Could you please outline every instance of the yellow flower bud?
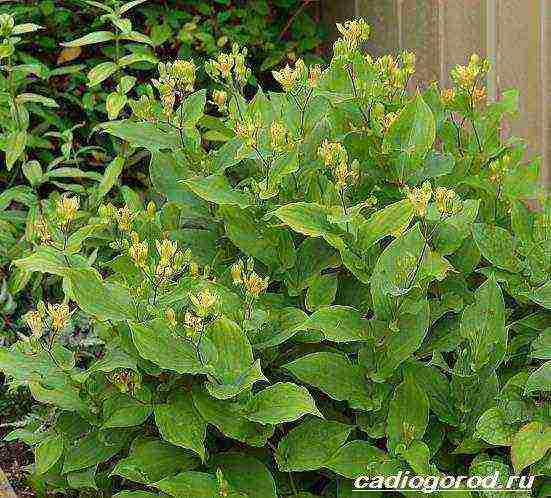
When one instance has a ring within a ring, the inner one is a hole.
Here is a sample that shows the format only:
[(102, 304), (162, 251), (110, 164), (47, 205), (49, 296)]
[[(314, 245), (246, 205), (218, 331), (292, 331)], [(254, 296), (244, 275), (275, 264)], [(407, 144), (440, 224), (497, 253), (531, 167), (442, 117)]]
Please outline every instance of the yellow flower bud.
[(220, 112), (224, 111), (226, 108), (227, 98), (227, 94), (225, 91), (215, 90), (213, 92), (213, 100), (217, 106)]
[(435, 192), (434, 195), (438, 211), (443, 215), (453, 214), (454, 210), (454, 201), (456, 197), (455, 191), (442, 187), (438, 187)]
[(417, 215), (421, 217), (425, 217), (428, 209), (428, 205), (432, 197), (432, 188), (430, 182), (424, 182), (421, 188), (415, 188), (411, 189), (408, 187), (406, 187), (406, 196), (411, 203)]
[(65, 303), (55, 305), (49, 304), (47, 306), (47, 312), (50, 317), (52, 321), (52, 329), (57, 333), (61, 331), (66, 328), (69, 322), (70, 312), (69, 306)]
[(80, 205), (78, 197), (73, 197), (63, 196), (57, 201), (56, 208), (56, 212), (59, 219), (59, 224), (64, 225), (74, 220), (76, 217)]
[(204, 289), (198, 293), (200, 294), (195, 295), (191, 293), (188, 294), (191, 301), (195, 308), (197, 315), (203, 317), (207, 315), (211, 309), (217, 302), (217, 296), (209, 291), (208, 289)]
[(243, 267), (243, 263), (240, 259), (237, 262), (233, 264), (231, 268), (231, 272), (232, 278), (234, 285), (237, 285), (243, 282), (243, 273), (244, 269)]
[(132, 230), (133, 222), (136, 216), (136, 213), (132, 213), (126, 204), (122, 209), (119, 210), (118, 217), (118, 223), (119, 229), (123, 232), (129, 232)]
[(178, 325), (177, 324), (176, 314), (172, 307), (168, 307), (165, 311), (165, 317), (170, 327), (174, 328)]
[(44, 325), (41, 313), (37, 310), (34, 310), (27, 313), (24, 317), (25, 321), (27, 325), (31, 331), (34, 337), (41, 337), (44, 329)]

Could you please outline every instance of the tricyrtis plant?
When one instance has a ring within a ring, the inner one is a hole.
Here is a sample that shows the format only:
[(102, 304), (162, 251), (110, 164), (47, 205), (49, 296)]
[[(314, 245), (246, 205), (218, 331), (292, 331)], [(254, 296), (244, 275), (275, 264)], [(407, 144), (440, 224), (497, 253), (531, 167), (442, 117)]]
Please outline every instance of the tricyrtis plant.
[[(0, 366), (15, 386), (28, 385), (34, 397), (52, 411), (7, 436), (25, 440), (35, 451), (34, 479), (50, 489), (77, 489), (129, 497), (159, 496), (340, 497), (349, 494), (358, 475), (423, 474), (489, 475), (528, 472), (538, 477), (534, 491), (545, 497), (551, 448), (550, 383), (551, 198), (538, 182), (538, 162), (525, 163), (525, 146), (521, 138), (502, 138), (502, 123), (516, 113), (518, 93), (508, 90), (495, 102), (486, 102), (483, 81), (489, 63), (475, 56), (452, 72), (453, 88), (410, 93), (407, 85), (416, 68), (413, 53), (373, 58), (361, 49), (370, 32), (364, 20), (354, 20), (338, 26), (341, 35), (328, 68), (297, 63), (273, 74), (284, 90), (248, 98), (246, 52), (236, 47), (206, 64), (218, 87), (210, 97), (216, 112), (206, 116), (207, 91), (195, 89), (196, 64), (180, 60), (162, 64), (143, 97), (129, 100), (132, 117), (102, 124), (100, 129), (149, 154), (154, 204), (123, 187), (124, 207), (104, 203), (104, 189), (43, 202), (33, 253), (15, 263), (22, 272), (51, 274), (63, 290), (64, 299), (41, 305), (29, 317), (30, 337), (0, 352)], [(53, 314), (88, 316), (104, 346), (103, 356), (88, 362), (59, 343)]]

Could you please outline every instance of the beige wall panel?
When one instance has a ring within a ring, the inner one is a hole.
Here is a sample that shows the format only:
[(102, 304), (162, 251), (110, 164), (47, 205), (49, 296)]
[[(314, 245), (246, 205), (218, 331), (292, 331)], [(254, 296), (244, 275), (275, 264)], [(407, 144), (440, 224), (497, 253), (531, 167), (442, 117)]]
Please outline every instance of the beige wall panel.
[(439, 32), (440, 28), (439, 17), (439, 0), (401, 0), (400, 4), (401, 48), (415, 52), (417, 57), (415, 78), (412, 83), (424, 86), (430, 82), (439, 81), (441, 76)]
[(543, 128), (542, 99), (543, 94), (542, 81), (542, 25), (540, 0), (508, 0), (497, 2), (497, 17), (496, 21), (497, 45), (496, 61), (497, 87), (498, 95), (505, 90), (514, 87), (520, 90), (520, 117), (513, 122), (511, 132), (529, 140), (529, 152), (534, 153), (542, 150)]
[(460, 1), (440, 0), (441, 52), (441, 82), (444, 87), (448, 87), (451, 83), (449, 73), (456, 64), (465, 64), (467, 59), (474, 52), (486, 58), (486, 45), (484, 24), (485, 18), (485, 0), (468, 0)]
[(541, 13), (543, 25), (542, 34), (542, 88), (543, 92), (542, 99), (542, 107), (541, 111), (542, 117), (542, 143), (544, 158), (544, 164), (545, 168), (544, 177), (551, 186), (551, 2), (547, 0), (541, 0)]
[(394, 0), (358, 0), (357, 3), (358, 14), (366, 18), (372, 27), (370, 40), (367, 45), (369, 52), (374, 56), (379, 56), (391, 53), (397, 53), (400, 45), (399, 30), (400, 21), (399, 14), (398, 1)]

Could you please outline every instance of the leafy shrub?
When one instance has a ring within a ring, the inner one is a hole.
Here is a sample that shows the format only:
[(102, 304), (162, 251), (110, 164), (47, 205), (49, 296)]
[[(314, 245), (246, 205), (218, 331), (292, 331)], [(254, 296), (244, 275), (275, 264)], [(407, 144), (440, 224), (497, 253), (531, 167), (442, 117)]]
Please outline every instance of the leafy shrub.
[[(485, 475), (528, 471), (538, 476), (537, 491), (545, 496), (551, 455), (550, 381), (551, 199), (538, 183), (538, 162), (524, 162), (525, 144), (516, 137), (502, 138), (502, 121), (516, 114), (518, 92), (506, 91), (497, 102), (486, 103), (483, 82), (489, 63), (475, 56), (452, 72), (454, 87), (440, 91), (435, 85), (412, 95), (406, 88), (416, 62), (412, 53), (373, 59), (360, 49), (370, 30), (362, 19), (338, 25), (341, 35), (328, 68), (297, 63), (273, 74), (284, 90), (246, 96), (250, 71), (239, 47), (206, 63), (217, 91), (195, 90), (196, 66), (191, 60), (164, 64), (144, 94), (128, 99), (132, 117), (103, 123), (98, 130), (126, 144), (96, 183), (76, 196), (57, 192), (38, 202), (36, 220), (28, 230), (33, 252), (14, 263), (22, 274), (46, 274), (58, 284), (58, 298), (39, 303), (26, 317), (30, 333), (12, 347), (0, 349), (0, 368), (15, 386), (28, 386), (35, 399), (52, 410), (7, 436), (25, 441), (35, 450), (34, 481), (43, 488), (138, 498), (155, 496), (198, 497), (347, 496), (357, 475), (409, 472)], [(76, 319), (88, 320), (104, 346), (100, 357), (90, 360), (59, 341)], [(150, 156), (149, 172), (154, 191), (139, 194), (126, 185), (109, 201), (122, 167)], [(526, 201), (539, 199), (539, 209), (527, 209)]]

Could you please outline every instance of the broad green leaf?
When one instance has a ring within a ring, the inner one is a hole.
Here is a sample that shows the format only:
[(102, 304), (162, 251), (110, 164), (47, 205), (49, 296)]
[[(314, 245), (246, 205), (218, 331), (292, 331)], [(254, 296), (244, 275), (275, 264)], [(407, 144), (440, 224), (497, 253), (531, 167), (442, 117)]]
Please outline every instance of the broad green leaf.
[(513, 272), (518, 272), (520, 269), (520, 263), (515, 253), (515, 244), (513, 239), (509, 232), (501, 227), (479, 223), (474, 225), (473, 234), (475, 240), (483, 256), (495, 266), (499, 268)]
[(127, 96), (118, 92), (114, 92), (109, 94), (106, 100), (106, 109), (108, 113), (108, 118), (111, 120), (116, 120), (122, 110), (126, 104), (128, 100)]
[(110, 162), (106, 168), (101, 180), (97, 188), (97, 195), (99, 199), (106, 195), (113, 187), (117, 181), (121, 173), (125, 163), (125, 158), (122, 156), (117, 156), (114, 160)]
[(80, 439), (76, 443), (72, 448), (67, 448), (67, 453), (64, 460), (63, 469), (64, 474), (93, 466), (109, 459), (119, 452), (123, 447), (127, 441), (129, 433), (124, 430), (120, 430), (99, 431), (95, 431)]
[(180, 146), (180, 139), (177, 133), (171, 130), (164, 130), (157, 128), (153, 123), (138, 123), (127, 120), (113, 121), (101, 124), (96, 128), (101, 131), (117, 137), (128, 142), (135, 147), (143, 147), (151, 151), (156, 151), (166, 149), (178, 149)]
[(496, 368), (503, 360), (507, 348), (508, 334), (505, 325), (505, 307), (502, 292), (494, 278), (490, 278), (476, 290), (474, 303), (463, 310), (461, 322), (461, 336), (468, 340), (472, 357), (472, 369), (476, 371), (487, 365)]
[(54, 108), (58, 108), (59, 106), (54, 99), (37, 94), (31, 93), (20, 93), (16, 99), (18, 103), (23, 104), (28, 103), (26, 102), (38, 103), (47, 107)]
[(193, 374), (202, 373), (204, 370), (201, 364), (196, 350), (193, 344), (171, 330), (165, 321), (157, 319), (152, 321), (143, 323), (130, 322), (130, 327), (134, 344), (142, 357), (165, 369), (172, 370), (180, 374), (187, 373)]
[(262, 426), (252, 422), (243, 417), (240, 412), (241, 406), (235, 403), (229, 401), (219, 400), (211, 397), (203, 390), (198, 386), (194, 386), (192, 393), (194, 404), (197, 410), (206, 422), (216, 427), (220, 432), (233, 439), (247, 443), (248, 445), (260, 447), (264, 446), (268, 438), (272, 436), (274, 429), (269, 426)]
[(294, 428), (280, 441), (275, 457), (279, 468), (282, 472), (315, 470), (327, 465), (335, 453), (346, 441), (354, 427), (339, 422), (310, 417)]
[(77, 489), (93, 489), (97, 491), (98, 489), (96, 485), (95, 478), (97, 467), (95, 465), (85, 469), (79, 471), (69, 472), (66, 476), (67, 482), (70, 488)]
[(525, 388), (525, 393), (530, 394), (535, 391), (543, 391), (541, 392), (551, 391), (551, 361), (547, 361), (539, 368), (531, 374), (526, 383)]
[(408, 378), (396, 387), (393, 397), (390, 402), (388, 416), (387, 427), (388, 447), (397, 452), (403, 450), (412, 440), (421, 440), (423, 437), (427, 428), (429, 415), (429, 401), (426, 394), (416, 383), (413, 379)]
[(534, 302), (546, 309), (551, 311), (551, 281), (547, 282), (540, 287), (523, 294), (528, 297)]
[(306, 388), (287, 382), (279, 382), (260, 391), (250, 399), (244, 408), (243, 413), (246, 418), (255, 422), (268, 425), (276, 425), (281, 423), (294, 421), (309, 413), (323, 418), (322, 414), (318, 410), (312, 397)]
[(14, 261), (15, 266), (29, 272), (35, 272), (48, 273), (56, 275), (63, 275), (67, 268), (67, 263), (60, 252), (53, 248), (45, 247), (39, 247), (34, 253), (29, 256)]
[(394, 324), (393, 330), (388, 329), (385, 334), (385, 338), (380, 351), (376, 359), (376, 373), (372, 375), (373, 379), (379, 382), (383, 381), (390, 377), (398, 366), (404, 361), (408, 359), (420, 348), (429, 328), (430, 322), (430, 309), (426, 301), (420, 304), (417, 314), (404, 313), (398, 317), (397, 323)]
[(111, 474), (120, 476), (126, 479), (136, 482), (148, 485), (152, 485), (158, 481), (167, 477), (175, 475), (180, 472), (190, 470), (198, 466), (199, 460), (189, 452), (175, 446), (159, 439), (145, 440), (134, 441), (129, 456), (117, 462), (117, 463)]
[(113, 33), (106, 31), (99, 31), (90, 33), (82, 37), (77, 39), (70, 42), (60, 43), (64, 47), (79, 47), (87, 45), (101, 43), (106, 41), (110, 41), (115, 39), (115, 35)]
[(296, 258), (292, 237), (288, 230), (272, 227), (267, 227), (263, 224), (258, 223), (258, 219), (251, 212), (232, 206), (224, 206), (218, 209), (224, 220), (226, 228), (226, 234), (234, 244), (246, 254), (260, 261), (274, 270), (280, 271), (293, 266)]
[(416, 170), (420, 162), (427, 154), (433, 145), (436, 137), (436, 127), (434, 115), (422, 96), (418, 93), (400, 112), (397, 118), (390, 127), (384, 138), (383, 147), (395, 154), (398, 177), (403, 180), (407, 179), (411, 173)]
[(255, 458), (251, 456), (230, 451), (218, 454), (208, 461), (213, 470), (219, 468), (222, 470), (224, 478), (236, 492), (243, 493), (249, 498), (278, 498), (276, 484), (272, 475), (265, 465)]
[(260, 369), (260, 362), (254, 362), (252, 346), (245, 332), (234, 322), (226, 318), (219, 318), (208, 325), (204, 332), (203, 337), (204, 352), (202, 352), (203, 361), (209, 368), (216, 382), (207, 382), (207, 389), (212, 396), (221, 399), (229, 399), (252, 387), (254, 382), (267, 380)]
[(36, 470), (38, 474), (43, 474), (49, 470), (60, 458), (63, 453), (64, 446), (63, 443), (63, 438), (54, 434), (49, 436), (38, 444), (35, 450), (35, 456)]
[(551, 426), (545, 426), (542, 422), (531, 422), (522, 427), (513, 438), (511, 449), (511, 458), (515, 471), (519, 473), (529, 466), (543, 458), (549, 449), (551, 449)]
[(198, 454), (204, 462), (206, 458), (205, 442), (207, 423), (195, 407), (190, 393), (186, 391), (180, 391), (172, 394), (168, 399), (166, 403), (155, 405), (155, 420), (160, 433), (163, 439), (177, 446), (191, 450)]
[(119, 66), (112, 62), (108, 61), (99, 64), (89, 71), (88, 75), (88, 86), (93, 87), (99, 84), (116, 72), (119, 68)]
[(277, 493), (276, 484), (272, 475), (265, 465), (255, 458), (251, 456), (229, 451), (224, 453), (220, 453), (209, 461), (209, 465), (214, 469), (221, 469), (230, 486), (238, 493), (243, 493), (247, 496), (256, 496), (264, 498), (277, 498)]
[(198, 498), (212, 498), (218, 495), (218, 483), (216, 477), (213, 475), (205, 473), (188, 471), (181, 473), (173, 477), (167, 477), (154, 484), (158, 489), (175, 497)]
[[(183, 102), (181, 111), (183, 118), (183, 124), (186, 126), (195, 126), (203, 115), (206, 103), (207, 89), (201, 89), (188, 96)], [(179, 117), (180, 115), (180, 108), (176, 112)]]
[(103, 406), (103, 428), (130, 427), (137, 426), (143, 423), (151, 414), (153, 410), (151, 403), (151, 393), (143, 388), (133, 397), (123, 393), (113, 395), (105, 400)]
[(26, 131), (15, 131), (8, 134), (6, 140), (5, 146), (6, 156), (6, 166), (8, 171), (10, 171), (14, 165), (22, 156), (25, 150), (26, 144), (27, 146), (28, 136)]
[(339, 238), (341, 231), (337, 226), (330, 223), (327, 218), (329, 211), (326, 207), (312, 203), (299, 202), (299, 203), (285, 205), (275, 211), (271, 214), (277, 217), (282, 222), (290, 227), (296, 232), (313, 237), (322, 237), (328, 241), (331, 245), (335, 244), (339, 245)]
[(360, 440), (356, 440), (348, 443), (337, 450), (323, 466), (340, 475), (350, 479), (355, 479), (361, 475), (375, 476), (384, 475), (393, 475), (393, 473), (398, 472), (400, 467), (397, 460), (393, 460), (388, 454), (366, 441)]
[(551, 328), (547, 328), (531, 343), (531, 354), (532, 358), (547, 360), (551, 360)]
[(476, 436), (493, 445), (500, 446), (511, 446), (513, 437), (517, 431), (517, 428), (509, 423), (508, 422), (506, 414), (501, 408), (495, 407), (486, 411), (479, 419), (476, 425)]
[(70, 268), (64, 270), (64, 274), (70, 283), (72, 297), (83, 311), (95, 316), (100, 320), (108, 320), (119, 321), (133, 318), (135, 314), (132, 303), (132, 299), (128, 290), (121, 285), (116, 283), (104, 282), (97, 271), (91, 268)]
[(412, 205), (408, 198), (404, 200), (394, 203), (376, 212), (372, 215), (363, 223), (358, 227), (358, 244), (363, 250), (367, 250), (371, 246), (383, 238), (390, 235), (397, 237), (406, 230), (413, 219), (414, 215), (414, 210)]
[(331, 352), (317, 352), (302, 357), (281, 367), (291, 372), (300, 381), (313, 386), (328, 394), (332, 399), (348, 401), (351, 407), (355, 409), (366, 410), (373, 410), (373, 401), (371, 397), (369, 385), (359, 366), (351, 363), (346, 356)]
[(304, 325), (307, 321), (308, 317), (302, 310), (292, 307), (287, 307), (275, 312), (271, 313), (270, 319), (261, 330), (251, 338), (255, 349), (264, 349), (273, 347), (283, 343), (291, 338), (300, 331), (304, 329)]
[(219, 205), (236, 205), (243, 209), (247, 207), (251, 204), (251, 200), (248, 195), (243, 192), (233, 189), (228, 182), (224, 175), (213, 175), (205, 178), (197, 177), (181, 181), (184, 185), (201, 198)]
[(326, 340), (337, 342), (343, 342), (362, 341), (368, 338), (367, 320), (363, 319), (358, 311), (352, 308), (344, 306), (330, 306), (321, 308), (312, 314), (304, 325), (304, 328), (316, 330), (322, 332)]
[(41, 403), (53, 405), (63, 410), (78, 412), (84, 414), (89, 414), (90, 408), (87, 402), (80, 397), (80, 393), (78, 389), (74, 387), (69, 376), (66, 373), (50, 371), (44, 381), (30, 381), (29, 385), (32, 396)]
[(338, 286), (338, 278), (337, 274), (325, 274), (313, 277), (309, 283), (305, 303), (308, 310), (315, 311), (324, 306), (330, 306), (334, 301)]

